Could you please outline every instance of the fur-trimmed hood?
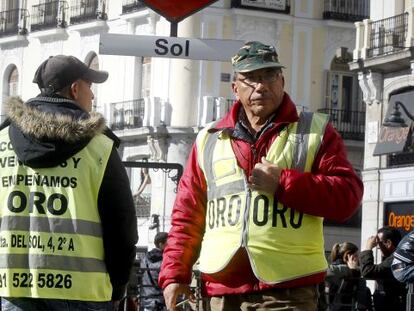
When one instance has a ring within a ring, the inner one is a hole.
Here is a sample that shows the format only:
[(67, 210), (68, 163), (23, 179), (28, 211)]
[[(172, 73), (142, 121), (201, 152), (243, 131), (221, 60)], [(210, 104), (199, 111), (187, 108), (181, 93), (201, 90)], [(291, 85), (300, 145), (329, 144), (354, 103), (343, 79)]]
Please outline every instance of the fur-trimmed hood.
[(104, 119), (101, 114), (94, 112), (89, 113), (81, 109), (74, 101), (60, 97), (36, 97), (24, 103), (20, 98), (12, 97), (6, 104), (8, 115), (8, 119), (5, 123), (9, 126), (9, 132), (12, 145), (20, 161), (29, 166), (34, 167), (51, 167), (57, 165), (84, 148), (93, 137), (103, 132), (106, 128)]

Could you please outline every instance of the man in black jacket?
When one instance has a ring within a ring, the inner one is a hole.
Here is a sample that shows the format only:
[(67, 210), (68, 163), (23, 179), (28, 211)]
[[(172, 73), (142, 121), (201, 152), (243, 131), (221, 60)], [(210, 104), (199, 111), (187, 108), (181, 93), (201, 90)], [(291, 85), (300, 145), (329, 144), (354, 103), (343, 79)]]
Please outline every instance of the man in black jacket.
[(159, 272), (162, 261), (163, 256), (163, 252), (167, 243), (168, 234), (165, 232), (158, 232), (154, 238), (154, 242), (155, 248), (148, 252), (141, 262), (141, 268), (143, 272), (142, 279), (142, 306), (144, 311), (166, 311), (166, 308), (162, 290), (161, 289), (158, 284), (158, 280)]
[[(388, 227), (383, 227), (378, 230), (377, 235), (369, 237), (366, 243), (366, 249), (360, 253), (360, 258), (361, 274), (364, 278), (369, 279), (376, 280), (377, 287), (374, 293), (374, 306), (376, 311), (387, 311), (392, 310), (397, 311), (401, 311), (405, 310), (406, 290), (404, 284), (399, 283), (393, 276), (391, 269), (391, 266), (393, 259), (392, 255), (401, 239), (401, 233), (396, 229)], [(378, 264), (374, 264), (373, 250), (376, 246), (379, 247), (383, 257), (383, 261)]]
[(93, 96), (90, 84), (104, 82), (108, 76), (108, 72), (92, 70), (77, 58), (71, 56), (57, 55), (44, 61), (36, 71), (33, 82), (37, 84), (41, 92), (38, 96), (25, 102), (15, 98), (8, 103), (8, 119), (0, 126), (0, 202), (1, 224), (0, 237), (2, 248), (0, 274), (0, 292), (3, 307), (8, 310), (88, 310), (94, 309), (111, 310), (123, 296), (135, 255), (135, 245), (138, 239), (134, 205), (127, 175), (116, 149), (120, 141), (107, 129), (103, 116), (95, 112), (91, 112)]

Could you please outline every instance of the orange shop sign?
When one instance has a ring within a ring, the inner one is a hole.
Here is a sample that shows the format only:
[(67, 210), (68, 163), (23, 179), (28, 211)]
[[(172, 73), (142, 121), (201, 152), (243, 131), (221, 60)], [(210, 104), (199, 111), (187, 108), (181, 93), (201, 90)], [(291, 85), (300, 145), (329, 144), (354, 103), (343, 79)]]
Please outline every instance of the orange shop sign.
[(414, 215), (410, 214), (406, 215), (399, 215), (391, 211), (388, 215), (388, 226), (396, 228), (401, 229), (408, 232), (411, 231), (414, 226)]

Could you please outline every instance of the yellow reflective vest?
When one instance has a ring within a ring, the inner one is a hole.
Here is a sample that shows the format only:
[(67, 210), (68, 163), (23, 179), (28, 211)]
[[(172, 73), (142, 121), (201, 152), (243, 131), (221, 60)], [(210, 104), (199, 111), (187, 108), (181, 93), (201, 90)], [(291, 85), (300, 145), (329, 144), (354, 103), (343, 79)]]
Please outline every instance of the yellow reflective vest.
[[(207, 127), (201, 131), (196, 140), (199, 164), (206, 178), (207, 188), (206, 227), (199, 260), (199, 267), (202, 272), (211, 274), (221, 271), (229, 262), (238, 249), (243, 246), (246, 250), (254, 273), (259, 280), (271, 284), (287, 281), (324, 271), (327, 267), (324, 251), (323, 230), (323, 218), (304, 214), (279, 203), (273, 193), (250, 191), (247, 186), (247, 177), (238, 165), (231, 144), (231, 140), (226, 131), (209, 132)], [(305, 172), (310, 172), (315, 157), (320, 146), (328, 119), (326, 115), (315, 113), (301, 113), (299, 121), (291, 124), (281, 131), (267, 152), (266, 159), (282, 168), (290, 168)]]
[(112, 288), (104, 260), (104, 253), (101, 222), (97, 206), (98, 194), (113, 143), (110, 139), (103, 135), (95, 136), (86, 147), (56, 167), (33, 169), (20, 163), (11, 145), (7, 127), (0, 132), (0, 215), (1, 219), (0, 242), (0, 296), (80, 300), (85, 301), (111, 301)]

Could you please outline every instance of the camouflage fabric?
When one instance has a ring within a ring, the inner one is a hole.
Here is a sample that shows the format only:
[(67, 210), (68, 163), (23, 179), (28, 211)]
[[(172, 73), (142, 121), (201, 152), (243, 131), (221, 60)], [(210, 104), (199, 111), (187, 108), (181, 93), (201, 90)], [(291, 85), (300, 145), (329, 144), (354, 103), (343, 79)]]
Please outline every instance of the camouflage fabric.
[(280, 68), (286, 68), (280, 64), (278, 59), (278, 55), (274, 46), (264, 44), (260, 42), (256, 41), (252, 41), (245, 44), (231, 60), (235, 72), (248, 72), (264, 68), (269, 68), (273, 67)]

